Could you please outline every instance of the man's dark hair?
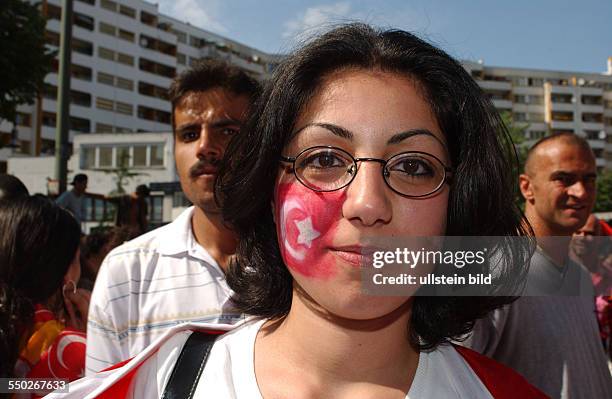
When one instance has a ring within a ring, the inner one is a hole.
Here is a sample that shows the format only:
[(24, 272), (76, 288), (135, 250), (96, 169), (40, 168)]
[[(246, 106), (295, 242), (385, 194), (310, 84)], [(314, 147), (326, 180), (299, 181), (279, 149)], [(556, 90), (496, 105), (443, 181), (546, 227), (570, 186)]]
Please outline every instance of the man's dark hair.
[[(280, 157), (295, 128), (296, 120), (320, 87), (323, 80), (335, 72), (345, 70), (379, 71), (396, 74), (415, 81), (428, 102), (447, 141), (454, 171), (449, 195), (446, 236), (506, 236), (527, 235), (529, 230), (521, 212), (513, 201), (516, 178), (512, 164), (517, 158), (507, 130), (491, 102), (461, 65), (444, 52), (409, 33), (397, 30), (378, 31), (364, 24), (351, 24), (339, 27), (317, 38), (287, 57), (275, 71), (256, 104), (240, 139), (230, 141), (218, 179), (217, 193), (225, 219), (239, 235), (236, 259), (227, 272), (228, 283), (235, 293), (234, 301), (244, 313), (276, 318), (288, 314), (292, 298), (292, 278), (281, 258), (271, 206)], [(430, 349), (441, 343), (469, 332), (475, 320), (515, 298), (497, 296), (479, 297), (430, 297), (418, 296), (413, 298), (410, 334), (411, 344), (421, 349)], [(496, 270), (507, 287), (522, 284), (527, 271), (526, 265), (533, 249), (532, 239), (528, 239), (525, 246), (502, 249), (503, 267)]]
[(175, 126), (174, 121), (174, 115), (176, 107), (180, 105), (185, 96), (189, 93), (196, 92), (202, 92), (210, 89), (221, 88), (231, 92), (236, 95), (245, 95), (254, 101), (260, 91), (260, 84), (241, 69), (238, 67), (219, 60), (209, 59), (205, 59), (197, 62), (189, 69), (183, 72), (173, 80), (169, 90), (169, 97), (172, 107), (172, 126), (174, 131)]
[(29, 193), (26, 187), (21, 180), (16, 177), (12, 175), (6, 174), (0, 174), (0, 201), (11, 201), (16, 200), (23, 199), (28, 197)]
[[(34, 305), (38, 303), (48, 304), (50, 299), (58, 296), (62, 289), (63, 279), (76, 255), (80, 240), (80, 226), (72, 215), (49, 199), (40, 195), (35, 195), (19, 201), (8, 201), (0, 202), (0, 275), (0, 354), (0, 377), (12, 376), (14, 366), (18, 356), (19, 340), (21, 336), (33, 323)], [(51, 306), (52, 311), (60, 310)], [(62, 304), (55, 304), (59, 309)]]

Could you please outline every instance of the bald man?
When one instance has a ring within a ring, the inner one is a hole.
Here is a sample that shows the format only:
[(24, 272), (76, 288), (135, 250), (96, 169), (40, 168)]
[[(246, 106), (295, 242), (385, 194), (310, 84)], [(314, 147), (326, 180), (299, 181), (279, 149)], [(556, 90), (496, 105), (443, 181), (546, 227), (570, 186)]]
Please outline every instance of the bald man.
[(596, 165), (593, 153), (585, 140), (570, 133), (545, 137), (529, 150), (524, 172), (519, 179), (520, 190), (525, 200), (525, 214), (533, 228), (538, 242), (538, 247), (531, 261), (525, 295), (512, 304), (496, 311), (478, 322), (471, 337), (466, 341), (467, 345), (515, 369), (534, 385), (553, 398), (612, 398), (612, 381), (603, 349), (599, 339), (597, 324), (594, 313), (594, 294), (588, 271), (569, 259), (568, 252), (572, 234), (585, 224), (594, 204), (596, 193)]

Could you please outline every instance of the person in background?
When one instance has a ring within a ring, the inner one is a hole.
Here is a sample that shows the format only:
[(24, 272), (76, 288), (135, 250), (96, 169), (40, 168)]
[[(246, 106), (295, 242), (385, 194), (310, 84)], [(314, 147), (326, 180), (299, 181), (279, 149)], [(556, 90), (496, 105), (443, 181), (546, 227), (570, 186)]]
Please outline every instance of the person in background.
[(169, 94), (172, 106), (172, 124), (174, 135), (174, 155), (177, 172), (184, 194), (194, 205), (186, 210), (171, 223), (141, 236), (111, 251), (100, 268), (92, 296), (88, 325), (87, 373), (90, 374), (137, 355), (174, 325), (192, 321), (220, 323), (233, 323), (243, 319), (242, 313), (236, 311), (230, 300), (231, 292), (225, 281), (225, 271), (236, 246), (236, 235), (223, 221), (213, 193), (214, 183), (227, 144), (232, 137), (240, 134), (251, 105), (259, 93), (259, 84), (239, 68), (217, 60), (203, 60), (174, 79)]
[(610, 359), (612, 360), (611, 340), (612, 336), (612, 258), (610, 237), (604, 233), (605, 230), (600, 220), (592, 213), (585, 224), (573, 235), (570, 246), (571, 254), (576, 261), (587, 268), (591, 275), (596, 294), (595, 303), (597, 319), (602, 343)]
[(79, 252), (80, 228), (74, 217), (45, 197), (36, 195), (19, 201), (0, 203), (0, 295), (0, 377), (51, 378), (64, 378), (72, 380), (83, 376), (85, 360), (85, 337), (89, 292), (77, 288), (80, 275)]
[(79, 287), (92, 291), (100, 267), (104, 259), (109, 252), (116, 247), (134, 238), (139, 235), (135, 231), (125, 226), (121, 227), (113, 227), (105, 229), (98, 229), (93, 231), (88, 235), (82, 237), (81, 241), (80, 254), (82, 274), (79, 283)]
[(6, 174), (0, 174), (0, 201), (11, 201), (21, 199), (28, 197), (29, 193), (27, 189), (21, 180), (16, 177), (12, 175)]
[(525, 295), (508, 306), (497, 310), (477, 322), (472, 335), (464, 344), (516, 370), (530, 382), (552, 398), (612, 398), (612, 379), (601, 344), (594, 309), (594, 290), (588, 270), (571, 260), (569, 250), (572, 235), (586, 223), (594, 204), (596, 195), (596, 160), (587, 141), (571, 132), (546, 137), (535, 143), (528, 153), (524, 173), (519, 176), (519, 186), (525, 201), (525, 213), (538, 241), (538, 247), (531, 260)]
[(68, 190), (63, 193), (56, 199), (56, 203), (62, 207), (70, 211), (78, 222), (80, 227), (85, 218), (86, 211), (85, 206), (85, 194), (88, 182), (88, 176), (85, 174), (76, 174), (73, 178), (73, 180), (70, 184), (74, 187), (70, 190)]
[(137, 186), (135, 192), (128, 195), (121, 196), (116, 199), (117, 206), (116, 223), (115, 221), (116, 226), (122, 226), (133, 230), (136, 236), (143, 234), (148, 230), (148, 205), (147, 200), (150, 194), (150, 190), (146, 185), (142, 184)]

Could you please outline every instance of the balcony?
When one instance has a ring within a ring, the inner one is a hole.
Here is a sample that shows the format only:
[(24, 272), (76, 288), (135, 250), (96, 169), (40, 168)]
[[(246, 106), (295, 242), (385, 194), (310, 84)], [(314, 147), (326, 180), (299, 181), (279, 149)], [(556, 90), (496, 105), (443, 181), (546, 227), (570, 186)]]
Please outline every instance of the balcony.
[(503, 99), (492, 99), (493, 105), (494, 105), (496, 109), (503, 110), (511, 110), (512, 108), (512, 101)]
[(510, 82), (502, 81), (484, 80), (480, 80), (476, 83), (478, 83), (480, 87), (484, 90), (499, 91), (509, 91), (512, 89), (512, 85)]

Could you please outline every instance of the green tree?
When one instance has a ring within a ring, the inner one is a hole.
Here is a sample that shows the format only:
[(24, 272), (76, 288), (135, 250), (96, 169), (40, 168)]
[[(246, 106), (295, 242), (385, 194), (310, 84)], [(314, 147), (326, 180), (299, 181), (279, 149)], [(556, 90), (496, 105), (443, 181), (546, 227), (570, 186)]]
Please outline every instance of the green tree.
[(44, 82), (44, 78), (50, 71), (55, 53), (45, 47), (45, 32), (46, 20), (41, 14), (37, 5), (21, 0), (1, 0), (0, 5), (0, 48), (2, 52), (0, 59), (0, 120), (4, 119), (12, 122), (16, 121), (16, 109), (18, 105), (26, 103), (31, 104)]
[(597, 182), (597, 197), (596, 202), (594, 208), (594, 212), (608, 212), (612, 211), (612, 171), (606, 171), (598, 175)]
[(122, 152), (119, 157), (117, 167), (113, 168), (97, 169), (107, 174), (113, 175), (116, 184), (116, 188), (109, 193), (110, 196), (118, 196), (126, 194), (124, 186), (127, 182), (135, 177), (144, 175), (148, 175), (147, 173), (133, 172), (129, 165), (130, 157), (129, 153), (125, 152)]
[[(523, 172), (529, 146), (525, 134), (528, 124), (519, 124), (514, 121), (510, 112), (505, 111), (500, 114), (503, 123), (509, 133), (514, 145), (518, 160), (518, 164), (514, 171), (516, 176)], [(518, 188), (518, 179), (515, 187), (515, 200), (522, 210), (524, 207), (524, 200)]]

